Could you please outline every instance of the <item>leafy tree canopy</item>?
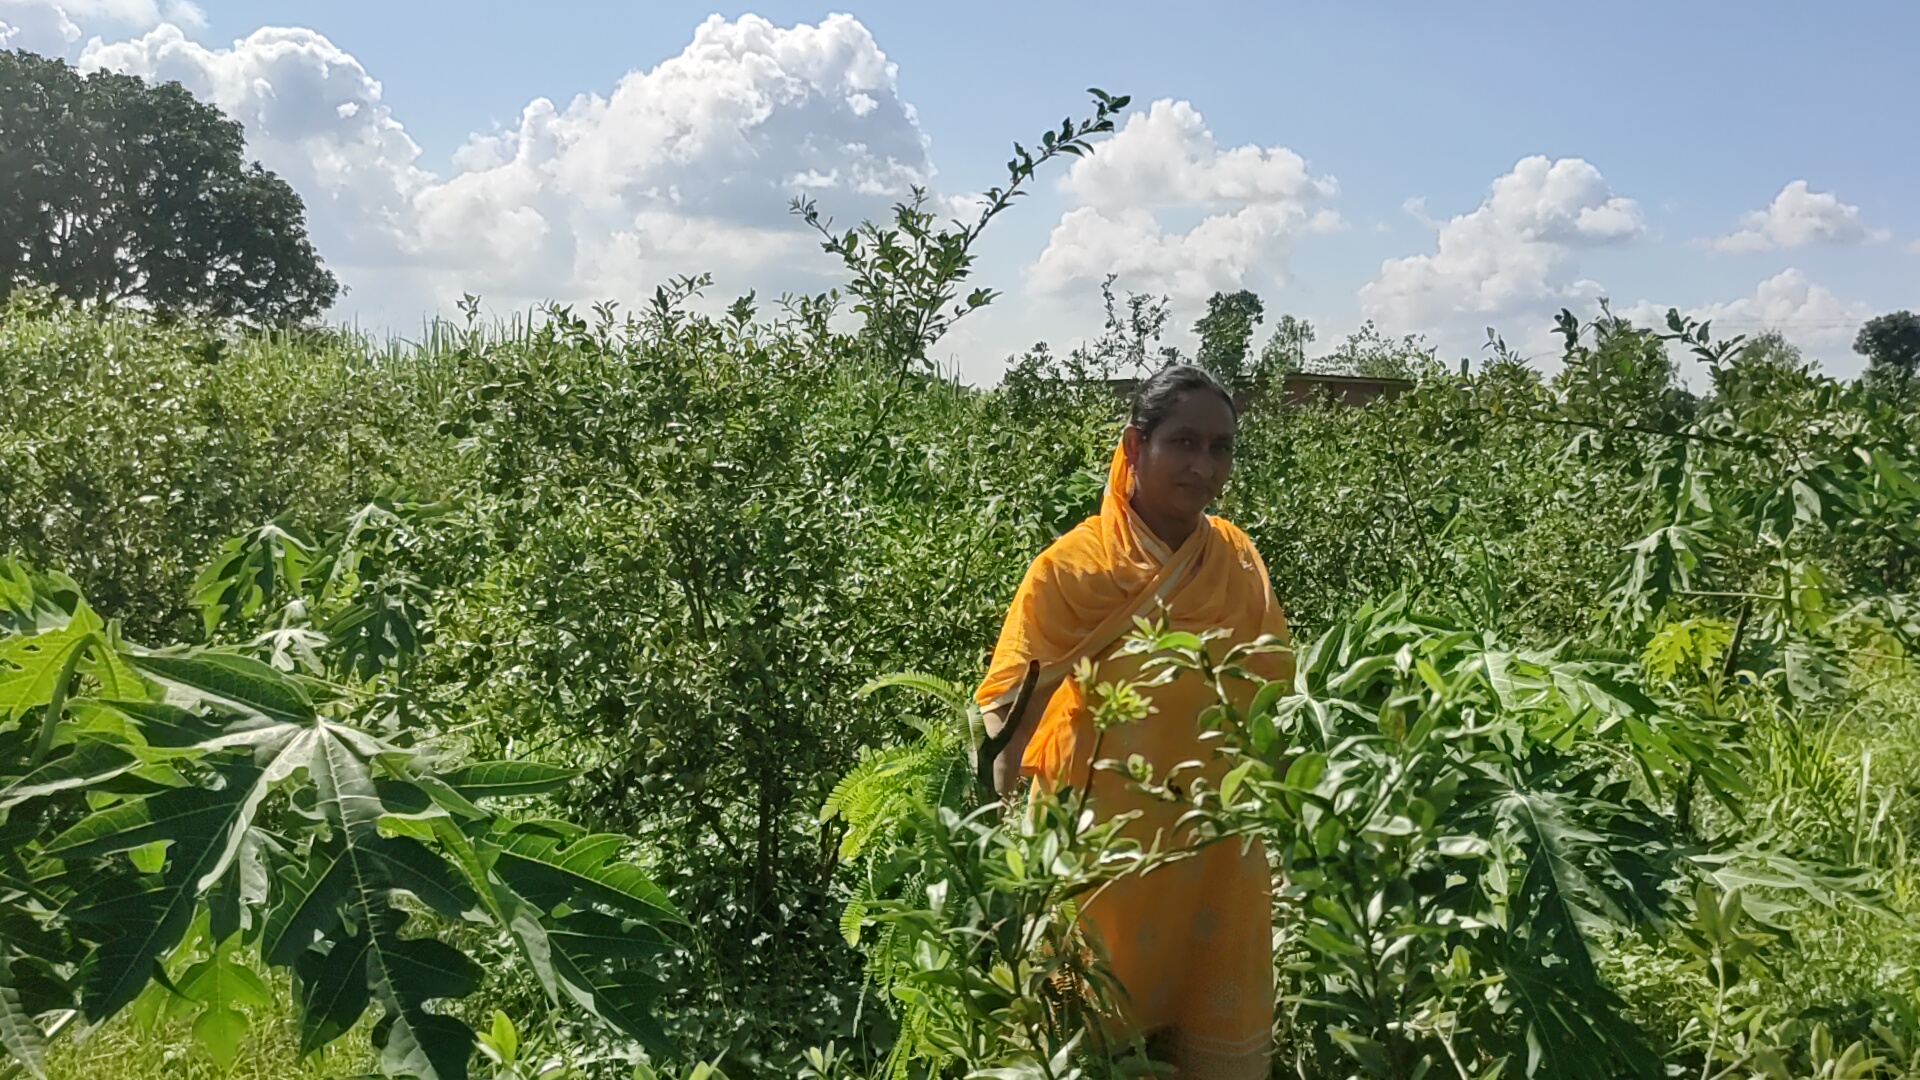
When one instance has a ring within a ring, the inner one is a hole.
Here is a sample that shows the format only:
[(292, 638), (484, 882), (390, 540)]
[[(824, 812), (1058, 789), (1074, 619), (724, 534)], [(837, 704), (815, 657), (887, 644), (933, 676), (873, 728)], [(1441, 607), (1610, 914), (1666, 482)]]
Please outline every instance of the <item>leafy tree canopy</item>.
[(1291, 372), (1304, 370), (1307, 364), (1306, 348), (1315, 340), (1315, 331), (1310, 323), (1289, 314), (1283, 314), (1278, 319), (1273, 333), (1262, 350), (1253, 372), (1255, 383), (1266, 384)]
[(1209, 299), (1207, 314), (1196, 322), (1194, 330), (1200, 339), (1197, 360), (1200, 365), (1228, 383), (1237, 381), (1244, 372), (1254, 327), (1263, 321), (1263, 304), (1256, 294), (1244, 289), (1231, 293), (1217, 292)]
[(1920, 370), (1920, 316), (1911, 311), (1903, 310), (1875, 318), (1863, 325), (1854, 342), (1854, 351), (1868, 358), (1867, 376), (1870, 380), (1903, 384), (1911, 381)]
[(1331, 353), (1315, 362), (1314, 367), (1329, 373), (1348, 374), (1378, 378), (1409, 378), (1434, 360), (1434, 349), (1412, 334), (1396, 339), (1384, 334), (1369, 320), (1352, 333)]
[(337, 299), (339, 283), (323, 266), (305, 231), (303, 202), (286, 182), (260, 166), (243, 161), (243, 128), (175, 83), (150, 85), (136, 77), (102, 71), (84, 76), (63, 61), (19, 50), (0, 52), (0, 189), (9, 193), (0, 203), (0, 295), (33, 284), (88, 303), (138, 302), (162, 313), (238, 317), (265, 324), (314, 319)]
[(1790, 342), (1777, 330), (1768, 330), (1756, 335), (1747, 341), (1735, 354), (1734, 363), (1749, 368), (1788, 371), (1798, 371), (1806, 366), (1802, 351)]

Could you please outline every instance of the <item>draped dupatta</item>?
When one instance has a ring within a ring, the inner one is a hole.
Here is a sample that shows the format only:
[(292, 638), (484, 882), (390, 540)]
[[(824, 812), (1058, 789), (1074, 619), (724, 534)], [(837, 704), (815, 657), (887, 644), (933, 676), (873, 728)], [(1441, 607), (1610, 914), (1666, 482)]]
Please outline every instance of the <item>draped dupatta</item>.
[(1151, 532), (1130, 505), (1135, 476), (1122, 446), (1115, 447), (1099, 512), (1059, 539), (1034, 561), (1014, 598), (976, 700), (983, 710), (1004, 706), (1013, 698), (1031, 660), (1041, 663), (1039, 686), (1061, 681), (1045, 705), (1023, 760), (1024, 770), (1047, 780), (1084, 778), (1085, 763), (1076, 760), (1076, 751), (1084, 746), (1088, 719), (1084, 691), (1070, 675), (1081, 659), (1103, 660), (1132, 629), (1136, 618), (1164, 617), (1173, 629), (1200, 631), (1224, 628), (1235, 645), (1267, 633), (1285, 636), (1286, 627), (1260, 556), (1243, 532), (1224, 520), (1208, 516), (1177, 549), (1171, 549)]

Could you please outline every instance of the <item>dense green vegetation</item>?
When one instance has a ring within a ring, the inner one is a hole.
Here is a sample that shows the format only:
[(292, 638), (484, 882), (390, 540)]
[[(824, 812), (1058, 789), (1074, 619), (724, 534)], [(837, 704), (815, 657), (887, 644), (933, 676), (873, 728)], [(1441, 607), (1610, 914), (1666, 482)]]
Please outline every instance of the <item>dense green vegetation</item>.
[[(1105, 379), (1161, 360), (1166, 308), (1149, 297), (1111, 303), (1105, 331), (1063, 356), (1036, 347), (992, 390), (958, 385), (923, 360), (949, 321), (993, 298), (967, 283), (973, 239), (1053, 155), (1078, 153), (1125, 101), (1100, 97), (1093, 116), (1018, 154), (979, 222), (945, 228), (912, 202), (891, 221), (842, 233), (798, 207), (848, 269), (845, 294), (710, 309), (699, 278), (667, 284), (642, 311), (550, 309), (525, 324), (443, 323), (412, 346), (172, 320), (21, 292), (0, 317), (0, 589), (0, 1045), (28, 1071), (72, 1076), (268, 1074), (330, 1044), (316, 1072), (588, 1076), (1035, 1077), (1139, 1075), (1139, 1048), (1091, 1039), (1087, 1019), (1111, 1001), (1071, 917), (1076, 898), (1164, 859), (1081, 817), (1072, 792), (1009, 815), (972, 785), (970, 686), (1027, 559), (1095, 506), (1119, 412)], [(1298, 366), (1409, 372), (1416, 388), (1361, 410), (1256, 399), (1223, 512), (1257, 540), (1297, 628), (1300, 676), (1209, 717), (1238, 766), (1217, 792), (1124, 764), (1222, 839), (1259, 835), (1276, 861), (1276, 1076), (1920, 1076), (1920, 684), (1910, 658), (1920, 634), (1920, 409), (1896, 361), (1856, 384), (1820, 375), (1780, 341), (1717, 341), (1706, 326), (1563, 320), (1564, 363), (1550, 379), (1502, 352), (1469, 374), (1369, 332), (1310, 362), (1311, 329), (1289, 318), (1250, 364), (1257, 297), (1216, 303), (1217, 354), (1257, 385)], [(1233, 663), (1193, 636), (1144, 631), (1128, 647), (1229, 680)], [(1102, 725), (1139, 721), (1136, 687), (1096, 694)], [(1675, 359), (1703, 364), (1709, 386), (1685, 390)], [(40, 1034), (105, 1022), (84, 1045)]]

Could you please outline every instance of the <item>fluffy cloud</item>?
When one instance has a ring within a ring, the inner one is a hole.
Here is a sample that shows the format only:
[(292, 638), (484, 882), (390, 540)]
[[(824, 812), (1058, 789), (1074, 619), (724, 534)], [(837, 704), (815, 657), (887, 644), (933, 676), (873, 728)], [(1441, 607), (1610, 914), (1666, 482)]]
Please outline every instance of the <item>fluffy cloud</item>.
[[(1716, 337), (1776, 330), (1810, 356), (1842, 362), (1835, 367), (1844, 367), (1851, 356), (1850, 347), (1860, 325), (1872, 316), (1872, 309), (1862, 302), (1843, 300), (1826, 287), (1814, 283), (1798, 268), (1789, 268), (1759, 283), (1751, 296), (1682, 309), (1688, 315), (1713, 322)], [(1666, 313), (1673, 305), (1660, 305), (1643, 301), (1618, 313), (1639, 325), (1664, 328)]]
[(1834, 194), (1811, 191), (1806, 180), (1796, 180), (1786, 185), (1767, 208), (1744, 215), (1739, 230), (1711, 242), (1715, 250), (1726, 252), (1752, 252), (1819, 244), (1854, 244), (1888, 239), (1889, 233), (1883, 230), (1869, 230), (1861, 221), (1858, 207), (1840, 202)]
[(811, 194), (840, 219), (870, 215), (932, 177), (925, 138), (896, 89), (894, 68), (859, 21), (845, 15), (786, 29), (749, 14), (735, 21), (709, 17), (680, 55), (622, 78), (607, 95), (582, 94), (564, 105), (534, 99), (510, 129), (471, 136), (446, 177), (422, 168), (420, 149), (382, 99), (381, 84), (351, 55), (312, 29), (265, 28), (223, 49), (202, 45), (176, 25), (163, 23), (134, 39), (86, 46), (82, 65), (178, 81), (246, 124), (251, 151), (303, 194), (316, 244), (353, 291), (344, 308), (380, 320), (413, 320), (423, 308), (444, 308), (463, 291), (482, 292), (494, 301), (636, 299), (669, 275), (713, 269), (731, 291), (793, 278), (795, 270), (824, 269), (819, 253), (785, 211), (793, 194)]
[(190, 39), (178, 25), (163, 24), (135, 39), (109, 44), (94, 40), (81, 54), (82, 67), (118, 70), (157, 81), (178, 81), (198, 97), (216, 105), (246, 128), (250, 152), (289, 182), (308, 204), (310, 227), (323, 256), (345, 268), (380, 263), (405, 246), (418, 225), (412, 201), (434, 185), (435, 178), (414, 165), (421, 151), (382, 102), (380, 84), (349, 54), (318, 33), (307, 29), (264, 28), (224, 49), (212, 49)]
[(82, 22), (92, 27), (103, 23), (120, 32), (140, 32), (166, 22), (197, 28), (206, 25), (203, 11), (187, 0), (168, 0), (163, 4), (147, 0), (0, 0), (0, 49), (25, 49), (47, 55), (67, 57), (83, 36)]
[[(1077, 161), (1060, 185), (1076, 204), (1063, 215), (1029, 274), (1034, 288), (1044, 294), (1083, 288), (1115, 272), (1131, 290), (1170, 293), (1182, 299), (1203, 298), (1215, 290), (1240, 287), (1256, 270), (1283, 277), (1292, 239), (1305, 232), (1340, 228), (1339, 215), (1318, 205), (1338, 194), (1335, 180), (1311, 174), (1303, 157), (1284, 147), (1243, 146), (1222, 150), (1200, 113), (1187, 103), (1163, 100), (1132, 116), (1114, 136)], [(1169, 228), (1161, 214), (1200, 215), (1188, 229)]]
[[(1627, 242), (1645, 231), (1638, 203), (1612, 193), (1599, 170), (1583, 159), (1536, 156), (1519, 161), (1512, 171), (1494, 180), (1490, 194), (1477, 209), (1438, 224), (1435, 252), (1384, 261), (1379, 276), (1358, 291), (1362, 312), (1394, 330), (1428, 333), (1447, 342), (1455, 331), (1474, 333), (1496, 318), (1539, 313), (1559, 306), (1586, 302), (1599, 294), (1598, 284), (1579, 278), (1575, 255), (1582, 249)], [(1411, 202), (1408, 211), (1423, 217), (1424, 203)]]
[(31, 0), (0, 0), (0, 49), (25, 49), (47, 55), (64, 55), (80, 38), (82, 31), (63, 7)]

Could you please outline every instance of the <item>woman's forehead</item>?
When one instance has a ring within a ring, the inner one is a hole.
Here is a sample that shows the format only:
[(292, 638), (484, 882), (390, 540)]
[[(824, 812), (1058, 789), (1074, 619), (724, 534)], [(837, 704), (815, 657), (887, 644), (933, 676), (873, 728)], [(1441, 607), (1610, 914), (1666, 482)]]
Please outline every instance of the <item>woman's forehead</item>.
[(1234, 433), (1237, 426), (1234, 410), (1217, 393), (1192, 391), (1183, 395), (1170, 412), (1162, 426), (1194, 431), (1209, 435)]

